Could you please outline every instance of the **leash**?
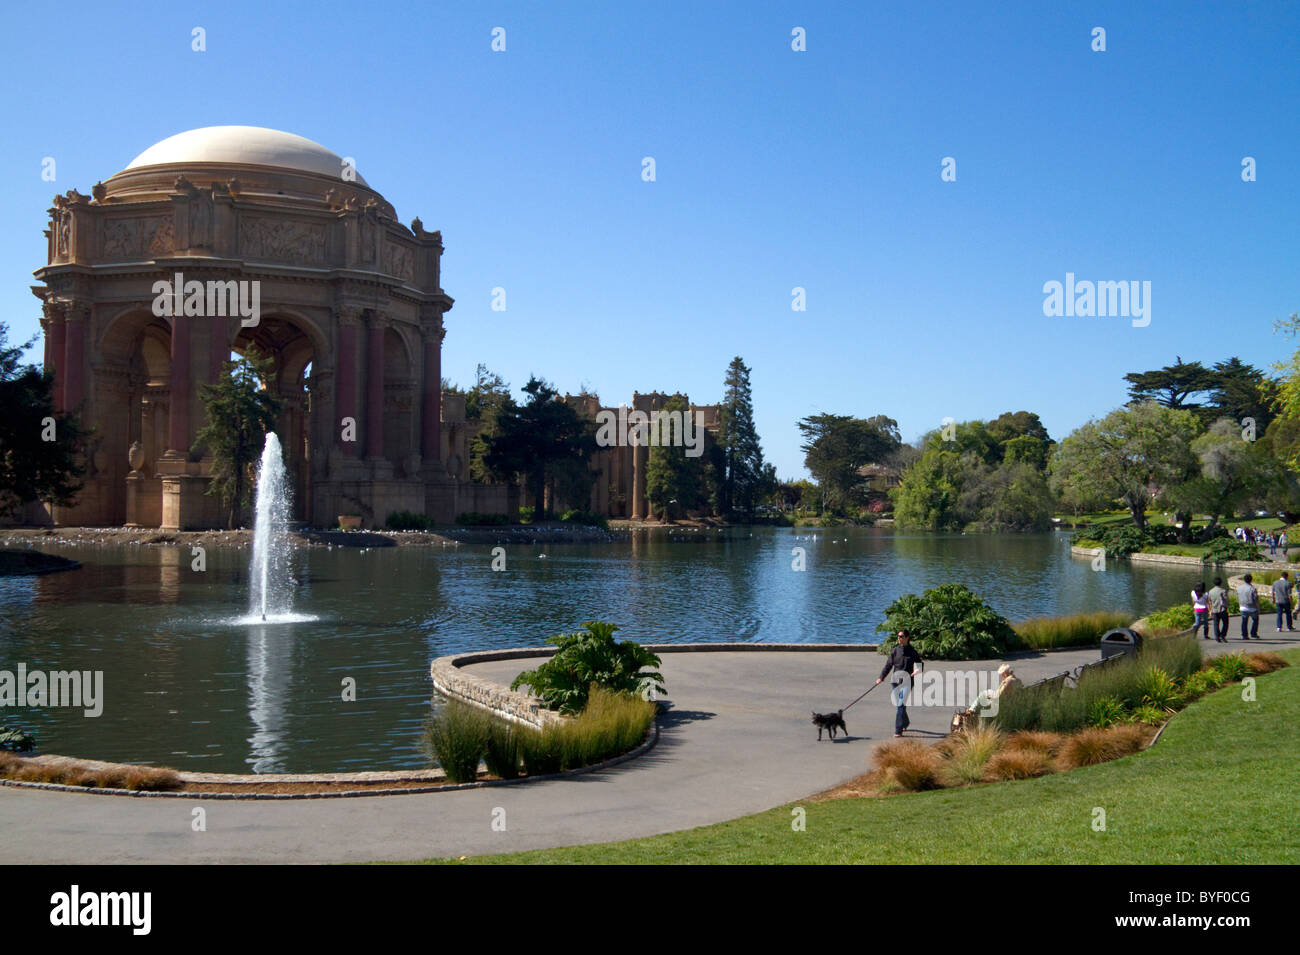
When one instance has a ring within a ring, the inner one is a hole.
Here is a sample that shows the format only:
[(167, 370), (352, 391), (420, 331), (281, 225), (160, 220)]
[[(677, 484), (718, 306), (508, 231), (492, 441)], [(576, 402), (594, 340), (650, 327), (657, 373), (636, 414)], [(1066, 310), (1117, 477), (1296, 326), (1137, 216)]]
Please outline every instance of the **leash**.
[(844, 707), (844, 711), (850, 708), (863, 698), (878, 686), (882, 684), (878, 683), (874, 683), (871, 687), (857, 698), (851, 703)]
[(874, 683), (871, 687), (843, 709), (846, 710), (850, 708), (862, 699), (874, 689), (882, 683)]

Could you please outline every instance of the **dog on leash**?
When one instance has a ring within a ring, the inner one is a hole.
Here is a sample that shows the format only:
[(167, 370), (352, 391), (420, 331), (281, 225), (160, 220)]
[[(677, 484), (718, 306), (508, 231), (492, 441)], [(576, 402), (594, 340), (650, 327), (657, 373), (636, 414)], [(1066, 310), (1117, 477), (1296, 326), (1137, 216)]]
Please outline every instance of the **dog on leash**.
[(837, 726), (847, 738), (847, 728), (842, 717), (843, 709), (834, 713), (824, 714), (812, 713), (812, 723), (818, 727), (818, 740), (821, 741), (823, 729), (828, 731), (830, 739), (834, 740)]

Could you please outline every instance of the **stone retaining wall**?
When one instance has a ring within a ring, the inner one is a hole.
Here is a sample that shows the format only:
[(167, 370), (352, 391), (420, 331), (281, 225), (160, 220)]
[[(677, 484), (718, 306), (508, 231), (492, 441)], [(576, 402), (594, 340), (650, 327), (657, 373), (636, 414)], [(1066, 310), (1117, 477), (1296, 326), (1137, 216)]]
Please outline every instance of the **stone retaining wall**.
[[(555, 647), (535, 647), (473, 652), (451, 655), (435, 659), (431, 665), (431, 675), (434, 686), (440, 693), (487, 710), (502, 718), (538, 729), (566, 722), (567, 718), (543, 707), (536, 697), (506, 688), (494, 682), (465, 672), (462, 668), (479, 663), (552, 656), (556, 651)], [(647, 644), (645, 648), (657, 654), (695, 652), (778, 651), (821, 652), (876, 652), (877, 644), (780, 644), (748, 643)]]
[[(1134, 553), (1123, 559), (1136, 563), (1151, 563), (1177, 565), (1199, 568), (1210, 566), (1203, 563), (1199, 558), (1176, 555)], [(1230, 571), (1258, 571), (1282, 568), (1289, 569), (1287, 563), (1264, 561), (1260, 562), (1240, 561), (1228, 561), (1219, 566)], [(1091, 559), (1096, 556), (1100, 548), (1071, 545), (1071, 556)]]
[(431, 665), (431, 675), (434, 687), (445, 695), (485, 709), (502, 718), (540, 730), (550, 725), (563, 724), (567, 719), (545, 708), (536, 697), (511, 690), (492, 681), (464, 672), (461, 668), (470, 664), (497, 660), (554, 655), (555, 647), (529, 650), (509, 650), (462, 654), (437, 658)]

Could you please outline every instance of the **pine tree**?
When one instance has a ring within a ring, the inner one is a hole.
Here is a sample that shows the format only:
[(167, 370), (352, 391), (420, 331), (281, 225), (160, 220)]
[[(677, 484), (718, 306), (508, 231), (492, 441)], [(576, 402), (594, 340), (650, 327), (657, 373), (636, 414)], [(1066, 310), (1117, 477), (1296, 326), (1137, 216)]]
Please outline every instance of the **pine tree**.
[[(704, 474), (703, 457), (690, 458), (683, 442), (673, 443), (674, 435), (667, 419), (661, 416), (651, 428), (659, 430), (655, 442), (650, 446), (646, 475), (646, 493), (653, 511), (674, 519), (699, 505), (703, 492)], [(683, 420), (689, 421), (690, 412), (684, 397), (676, 395), (666, 401), (661, 411), (666, 414), (673, 412), (679, 413)]]
[(740, 511), (747, 516), (752, 516), (763, 475), (763, 457), (753, 418), (752, 399), (749, 378), (750, 370), (738, 355), (729, 365), (724, 387), (724, 399), (720, 410), (719, 441), (724, 458), (721, 503), (724, 514)]
[(272, 359), (251, 350), (245, 358), (223, 364), (224, 372), (218, 384), (201, 386), (201, 399), (206, 410), (207, 425), (197, 433), (194, 448), (205, 446), (212, 457), (212, 477), (207, 493), (219, 497), (223, 505), (229, 508), (228, 527), (233, 528), (239, 510), (250, 502), (252, 485), (251, 470), (262, 454), (267, 432), (273, 430), (281, 404), (262, 384), (273, 379), (274, 372)]

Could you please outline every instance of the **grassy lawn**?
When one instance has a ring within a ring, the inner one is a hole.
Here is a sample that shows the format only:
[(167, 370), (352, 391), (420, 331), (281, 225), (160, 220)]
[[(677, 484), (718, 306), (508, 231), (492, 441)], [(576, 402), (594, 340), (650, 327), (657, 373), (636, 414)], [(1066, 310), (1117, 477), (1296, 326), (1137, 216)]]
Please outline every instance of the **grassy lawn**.
[[(1114, 762), (1031, 780), (882, 798), (795, 804), (733, 821), (674, 834), (618, 843), (475, 858), (475, 863), (922, 863), (1187, 864), (1300, 863), (1300, 835), (1294, 824), (1294, 799), (1300, 788), (1300, 759), (1295, 746), (1295, 728), (1300, 720), (1300, 648), (1282, 653), (1292, 667), (1257, 678), (1257, 700), (1245, 703), (1240, 685), (1228, 685), (1179, 713), (1153, 749)], [(792, 809), (797, 804), (806, 810), (806, 832), (791, 831)], [(1106, 832), (1093, 830), (1094, 807), (1105, 809)]]

